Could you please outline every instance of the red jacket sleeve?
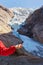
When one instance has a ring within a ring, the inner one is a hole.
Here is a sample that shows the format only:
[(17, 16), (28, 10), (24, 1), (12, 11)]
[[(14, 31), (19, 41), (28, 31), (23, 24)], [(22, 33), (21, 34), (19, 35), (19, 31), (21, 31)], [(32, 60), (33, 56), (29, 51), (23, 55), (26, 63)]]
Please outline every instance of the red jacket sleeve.
[(3, 56), (8, 56), (12, 54), (16, 51), (16, 48), (13, 46), (12, 46), (8, 48), (4, 45), (2, 41), (0, 41), (0, 55)]

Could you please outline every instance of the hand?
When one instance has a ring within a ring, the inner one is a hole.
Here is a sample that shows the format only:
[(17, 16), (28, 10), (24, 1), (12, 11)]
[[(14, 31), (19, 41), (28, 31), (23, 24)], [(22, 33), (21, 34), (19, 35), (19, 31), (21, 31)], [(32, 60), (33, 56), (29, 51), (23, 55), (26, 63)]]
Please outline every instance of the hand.
[(14, 47), (17, 49), (18, 49), (22, 48), (22, 44), (19, 44)]

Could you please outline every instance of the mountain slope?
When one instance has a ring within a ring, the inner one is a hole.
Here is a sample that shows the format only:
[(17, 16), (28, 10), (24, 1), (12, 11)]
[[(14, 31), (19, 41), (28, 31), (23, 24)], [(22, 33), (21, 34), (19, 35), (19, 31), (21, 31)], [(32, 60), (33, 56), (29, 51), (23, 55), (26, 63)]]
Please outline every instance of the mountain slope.
[(14, 15), (10, 10), (0, 5), (0, 34), (2, 34), (10, 32), (11, 30), (10, 26), (7, 25), (7, 24)]

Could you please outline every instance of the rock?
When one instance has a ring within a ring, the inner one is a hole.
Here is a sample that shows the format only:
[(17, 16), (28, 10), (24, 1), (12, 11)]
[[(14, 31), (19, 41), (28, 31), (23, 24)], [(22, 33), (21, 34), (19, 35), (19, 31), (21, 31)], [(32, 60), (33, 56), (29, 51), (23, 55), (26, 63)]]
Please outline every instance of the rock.
[(42, 43), (43, 43), (43, 23), (39, 23), (41, 24), (36, 24), (32, 30), (33, 34), (33, 38), (38, 41)]
[[(8, 56), (10, 57), (2, 57), (3, 60), (0, 62), (1, 65), (15, 65), (13, 64), (18, 65), (43, 65), (43, 60), (41, 60), (39, 59), (35, 61), (36, 60), (29, 59), (29, 57), (27, 56), (16, 56), (18, 57), (12, 56)], [(0, 58), (1, 58), (1, 57), (0, 56)]]
[(39, 58), (39, 60), (35, 59), (37, 60), (27, 57), (29, 56), (17, 56), (19, 57), (15, 58), (15, 61), (16, 65), (17, 65), (18, 62), (18, 65), (20, 64), (21, 65), (32, 65), (35, 64), (33, 65), (37, 64), (42, 63), (42, 59)]
[(0, 5), (0, 21), (6, 23), (8, 23), (9, 20), (14, 17), (13, 11), (12, 13), (9, 9), (8, 9)]
[(10, 25), (9, 27), (8, 23), (14, 16), (13, 12), (12, 12), (8, 9), (0, 5), (0, 34), (8, 33), (12, 31)]
[(10, 26), (6, 24), (5, 23), (0, 21), (0, 35), (3, 34), (8, 33), (12, 31)]
[[(18, 32), (21, 34), (31, 37), (31, 38), (34, 38), (33, 34), (34, 35), (33, 31), (32, 30), (33, 30), (33, 27), (35, 31), (35, 28), (34, 27), (37, 27), (38, 28), (36, 32), (38, 32), (38, 29), (41, 27), (43, 29), (43, 26), (39, 25), (37, 25), (42, 23), (43, 24), (43, 7), (40, 8), (34, 11), (26, 20), (24, 25), (21, 25), (20, 29), (18, 29)], [(43, 32), (41, 32), (41, 29), (40, 32), (42, 33), (40, 34), (40, 36), (38, 37), (39, 33), (37, 34), (38, 39), (37, 40), (43, 43), (43, 41), (42, 40), (43, 40)], [(38, 26), (40, 26), (39, 28)], [(39, 39), (39, 38), (41, 38)], [(36, 25), (36, 26), (35, 26)], [(43, 30), (42, 30), (43, 31)], [(42, 37), (41, 36), (42, 36)], [(41, 40), (42, 39), (42, 40)]]
[(2, 40), (6, 47), (10, 47), (12, 45), (22, 44), (22, 40), (13, 35), (12, 35), (11, 31), (10, 33), (2, 34), (0, 36), (0, 40)]

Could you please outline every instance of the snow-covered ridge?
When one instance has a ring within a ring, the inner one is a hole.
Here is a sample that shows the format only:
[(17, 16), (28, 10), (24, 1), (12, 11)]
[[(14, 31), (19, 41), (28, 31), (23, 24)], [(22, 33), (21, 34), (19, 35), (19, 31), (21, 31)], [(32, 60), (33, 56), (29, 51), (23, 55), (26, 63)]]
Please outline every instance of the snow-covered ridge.
[(18, 8), (14, 7), (16, 8), (12, 8), (9, 10), (13, 11), (14, 15), (14, 19), (13, 17), (12, 21), (10, 21), (10, 25), (11, 24), (14, 23), (12, 24), (16, 23), (20, 24), (25, 21), (26, 18), (32, 13), (33, 9), (20, 8)]

